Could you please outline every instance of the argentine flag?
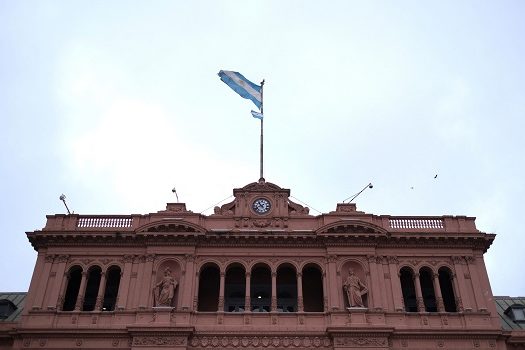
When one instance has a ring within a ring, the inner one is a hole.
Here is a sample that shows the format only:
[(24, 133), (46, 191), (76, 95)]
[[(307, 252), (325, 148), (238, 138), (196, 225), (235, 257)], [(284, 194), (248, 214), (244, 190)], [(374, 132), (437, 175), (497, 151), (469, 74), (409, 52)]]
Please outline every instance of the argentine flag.
[(251, 110), (251, 113), (253, 117), (261, 120), (263, 119), (263, 114), (255, 111)]
[(221, 80), (242, 97), (246, 99), (250, 99), (259, 109), (261, 109), (262, 103), (262, 87), (253, 83), (248, 80), (241, 74), (237, 72), (221, 70), (218, 74)]

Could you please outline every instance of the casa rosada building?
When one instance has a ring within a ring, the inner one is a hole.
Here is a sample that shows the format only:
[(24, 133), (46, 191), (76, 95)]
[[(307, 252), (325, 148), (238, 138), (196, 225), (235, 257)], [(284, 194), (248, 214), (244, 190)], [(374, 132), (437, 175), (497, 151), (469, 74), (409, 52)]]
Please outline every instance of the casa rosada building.
[[(348, 349), (523, 349), (525, 331), (504, 330), (491, 290), (483, 256), (496, 236), (476, 230), (475, 218), (462, 216), (418, 217), (374, 215), (358, 211), (354, 203), (339, 203), (333, 212), (315, 216), (305, 207), (290, 200), (290, 190), (262, 180), (234, 190), (234, 201), (215, 208), (212, 215), (193, 213), (182, 203), (168, 203), (166, 210), (144, 215), (49, 215), (44, 229), (26, 233), (38, 256), (29, 291), (4, 298), (3, 310), (20, 309), (17, 316), (0, 323), (0, 348), (11, 349)], [(508, 308), (517, 312), (518, 325), (520, 305)]]

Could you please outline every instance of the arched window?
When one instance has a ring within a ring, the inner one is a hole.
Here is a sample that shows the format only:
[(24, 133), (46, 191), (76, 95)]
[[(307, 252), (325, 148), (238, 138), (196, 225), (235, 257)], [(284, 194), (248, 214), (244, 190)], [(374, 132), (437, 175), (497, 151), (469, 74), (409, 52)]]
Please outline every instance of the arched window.
[(441, 267), (438, 271), (440, 288), (443, 300), (444, 307), (446, 312), (457, 312), (455, 297), (452, 281), (452, 274), (450, 270), (446, 267)]
[(79, 266), (74, 266), (70, 268), (67, 274), (67, 285), (62, 308), (63, 311), (72, 311), (75, 309), (75, 305), (78, 297), (80, 286), (82, 278), (82, 268)]
[(252, 269), (251, 278), (250, 292), (251, 296), (251, 307), (253, 312), (269, 312), (271, 304), (272, 283), (271, 278), (271, 272), (270, 268), (266, 265), (257, 265)]
[(277, 311), (282, 312), (297, 312), (297, 280), (296, 271), (293, 266), (289, 265), (281, 265), (277, 271), (276, 283), (277, 291)]
[(219, 267), (213, 264), (210, 264), (203, 267), (199, 275), (199, 283), (198, 306), (198, 311), (203, 311), (214, 312), (218, 311), (218, 305), (220, 282), (220, 272)]
[(229, 312), (240, 312), (244, 311), (245, 298), (246, 290), (246, 275), (244, 267), (240, 265), (233, 265), (226, 270), (225, 281), (225, 296), (224, 311)]
[(421, 290), (426, 312), (437, 312), (437, 306), (434, 288), (433, 281), (433, 271), (426, 267), (421, 268), (419, 273), (420, 275), (420, 280)]
[(305, 312), (324, 312), (323, 280), (321, 270), (315, 265), (308, 265), (303, 268), (302, 279), (303, 303)]
[(92, 311), (95, 309), (96, 301), (100, 284), (101, 276), (101, 268), (98, 266), (92, 266), (88, 271), (86, 290), (85, 290), (83, 306), (82, 307), (82, 311)]
[(103, 298), (102, 311), (113, 311), (115, 308), (119, 287), (121, 275), (121, 271), (120, 267), (116, 266), (111, 266), (106, 273), (106, 284)]
[(414, 281), (414, 274), (412, 270), (408, 267), (403, 267), (400, 272), (400, 279), (403, 298), (405, 309), (405, 311), (410, 312), (417, 312), (418, 310), (417, 305), (415, 288)]

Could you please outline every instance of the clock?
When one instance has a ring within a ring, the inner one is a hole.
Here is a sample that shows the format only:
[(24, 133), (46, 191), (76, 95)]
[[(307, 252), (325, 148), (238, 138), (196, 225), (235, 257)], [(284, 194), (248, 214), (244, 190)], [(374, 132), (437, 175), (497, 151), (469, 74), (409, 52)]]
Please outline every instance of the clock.
[(265, 214), (269, 212), (271, 208), (271, 202), (264, 198), (259, 198), (253, 201), (252, 207), (253, 211), (258, 214)]

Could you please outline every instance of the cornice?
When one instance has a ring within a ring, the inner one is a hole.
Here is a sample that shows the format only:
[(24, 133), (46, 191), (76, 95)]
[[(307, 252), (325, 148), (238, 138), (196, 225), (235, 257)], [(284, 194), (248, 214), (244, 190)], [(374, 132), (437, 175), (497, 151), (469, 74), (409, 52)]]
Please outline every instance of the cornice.
[(89, 231), (63, 232), (57, 231), (45, 232), (39, 231), (28, 234), (29, 240), (35, 249), (42, 247), (77, 246), (128, 247), (133, 246), (137, 247), (166, 245), (216, 247), (291, 247), (349, 247), (404, 248), (408, 247), (429, 248), (466, 248), (486, 251), (493, 242), (495, 235), (482, 233), (472, 234), (405, 234), (379, 235), (375, 233), (345, 233), (329, 234), (299, 233), (287, 231), (271, 232), (259, 231), (239, 233), (234, 231), (220, 232), (159, 232), (123, 233), (116, 231), (95, 232)]

